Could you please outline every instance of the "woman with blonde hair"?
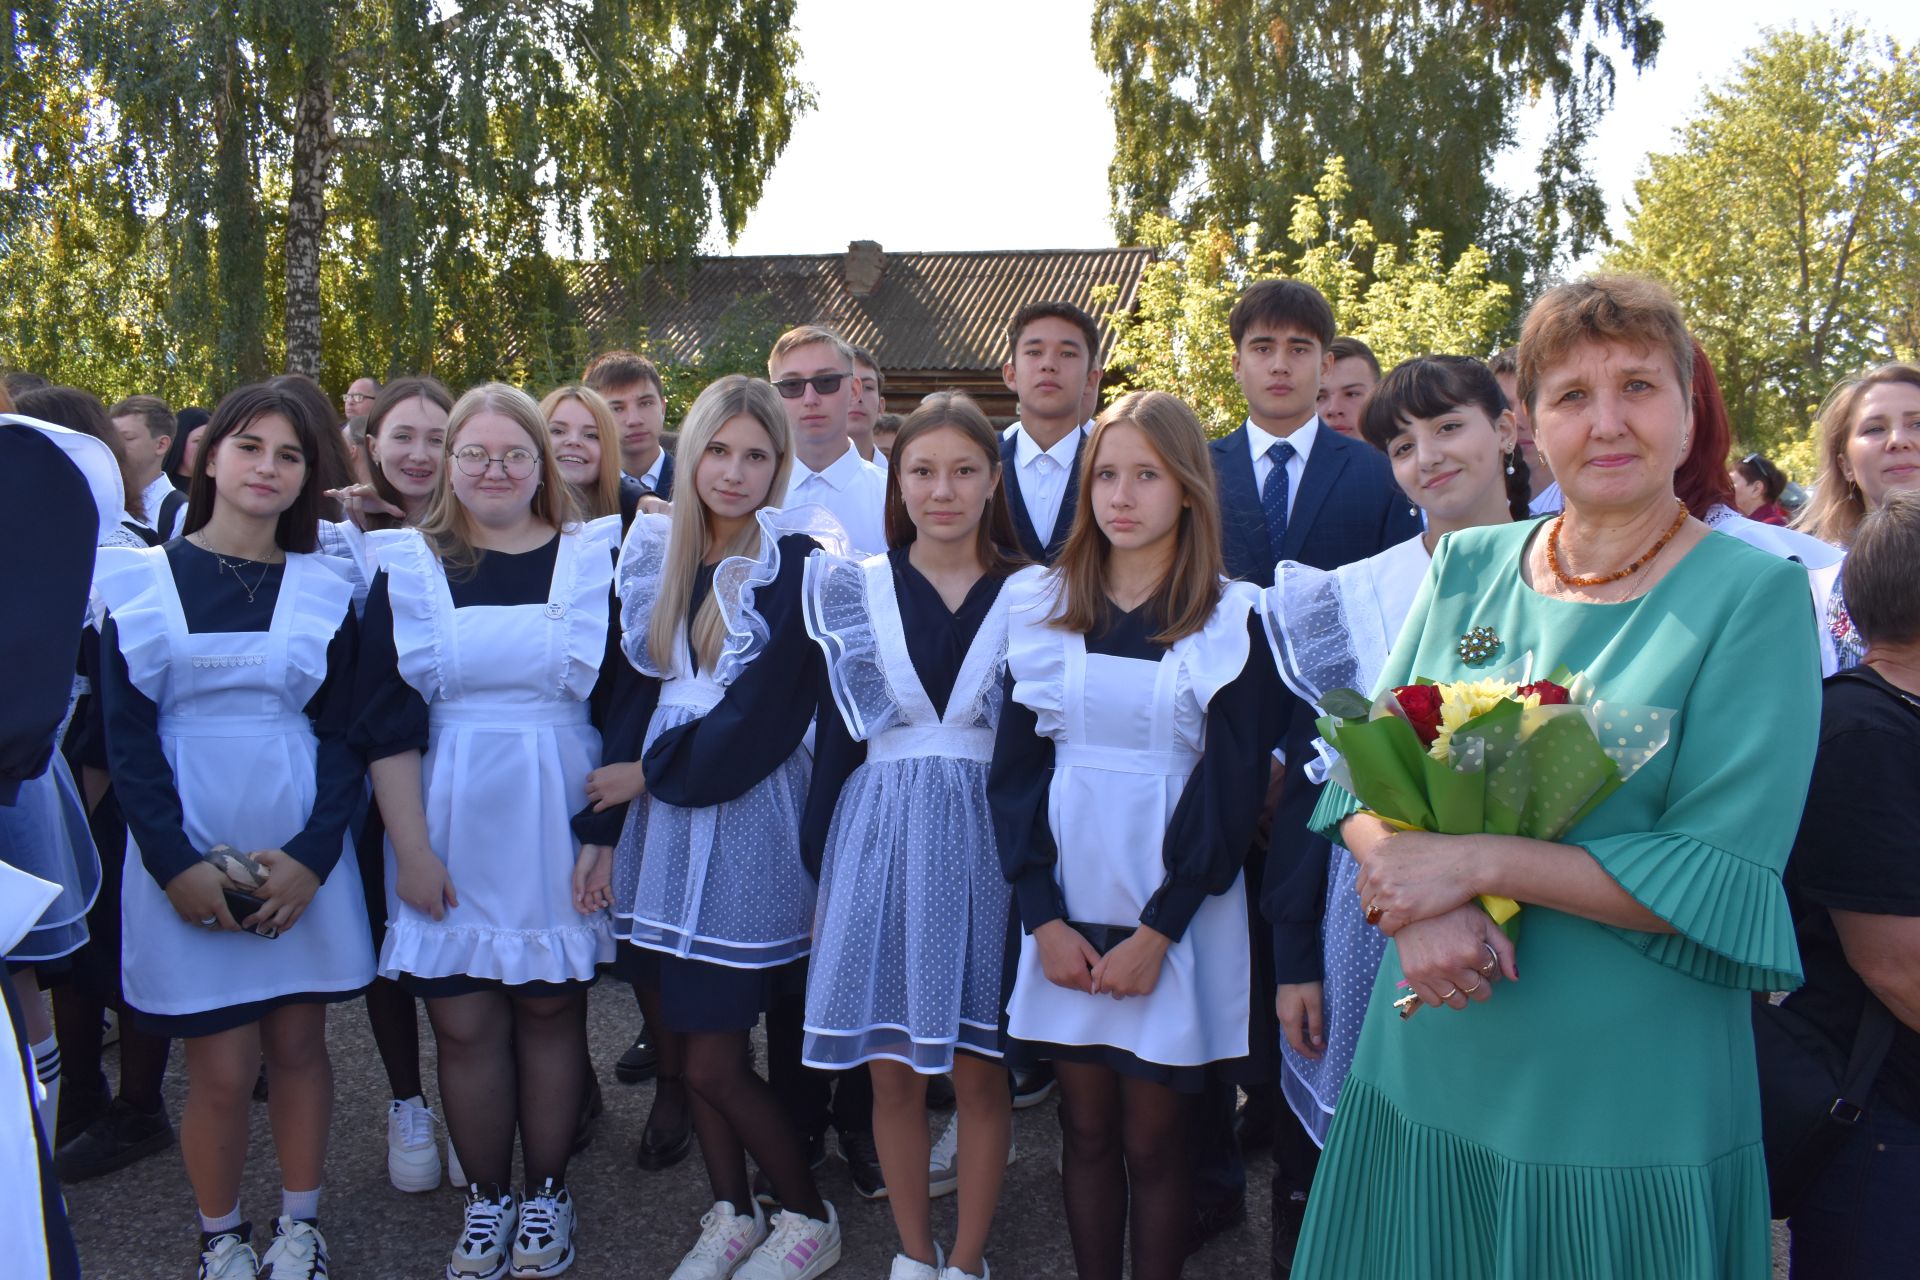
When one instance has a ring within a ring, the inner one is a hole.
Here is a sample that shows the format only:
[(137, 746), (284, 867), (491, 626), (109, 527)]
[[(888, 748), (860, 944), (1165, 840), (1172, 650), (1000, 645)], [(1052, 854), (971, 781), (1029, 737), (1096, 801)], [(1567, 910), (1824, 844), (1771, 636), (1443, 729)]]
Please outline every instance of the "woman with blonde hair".
[[(379, 969), (425, 1000), (439, 1050), (440, 1092), (453, 1145), (468, 1182), (464, 1225), (448, 1264), (449, 1277), (553, 1276), (571, 1266), (574, 1210), (565, 1179), (588, 1069), (582, 1004), (598, 965), (614, 955), (604, 899), (577, 886), (576, 873), (603, 852), (579, 842), (569, 826), (596, 765), (621, 671), (613, 593), (612, 521), (579, 525), (570, 488), (556, 476), (548, 425), (529, 396), (510, 386), (486, 383), (463, 394), (447, 419), (448, 464), (418, 527), (371, 535), (381, 568), (367, 600), (355, 736), (367, 759), (387, 834), (390, 920)], [(513, 1195), (510, 1166), (517, 1128), (525, 1166), (525, 1199)]]
[(540, 403), (540, 411), (550, 430), (558, 474), (571, 487), (578, 505), (588, 520), (621, 514), (624, 526), (631, 521), (631, 511), (623, 511), (618, 426), (603, 396), (585, 385), (566, 385), (553, 390)]
[(1836, 386), (1823, 403), (1818, 419), (1819, 470), (1814, 493), (1796, 521), (1796, 526), (1834, 545), (1847, 548), (1863, 516), (1880, 507), (1887, 493), (1900, 489), (1920, 489), (1920, 365), (1890, 362)]
[(1106, 409), (1086, 443), (1072, 529), (1055, 568), (1023, 570), (1008, 581), (1008, 680), (988, 781), (997, 845), (1024, 931), (1007, 1009), (1006, 1054), (1016, 1067), (1052, 1060), (1062, 1093), (1063, 1177), (1069, 1233), (1082, 1280), (1117, 1280), (1130, 1229), (1134, 1277), (1177, 1276), (1184, 1260), (1191, 1201), (1184, 1095), (1201, 1091), (1211, 1071), (1272, 1047), (1249, 1045), (1251, 949), (1242, 865), (1265, 796), (1269, 747), (1281, 737), (1283, 700), (1258, 615), (1259, 589), (1223, 580), (1220, 519), (1206, 439), (1190, 408), (1168, 394), (1133, 392)]
[[(773, 1091), (748, 1065), (748, 1034), (766, 1008), (776, 976), (810, 951), (816, 887), (800, 853), (800, 830), (811, 768), (803, 740), (817, 707), (820, 655), (808, 639), (800, 611), (804, 562), (816, 548), (844, 554), (846, 538), (832, 516), (819, 507), (772, 508), (793, 463), (793, 436), (778, 396), (763, 380), (732, 374), (705, 388), (682, 423), (680, 457), (685, 461), (670, 514), (637, 517), (622, 552), (619, 575), (625, 654), (657, 683), (634, 701), (651, 714), (644, 749), (646, 800), (630, 807), (612, 867), (616, 926), (635, 977), (658, 980), (664, 1026), (686, 1037), (685, 1075), (714, 1200), (698, 1239), (673, 1273), (675, 1280), (807, 1280), (835, 1264), (841, 1254), (837, 1213), (820, 1196), (802, 1147)], [(747, 1180), (747, 1153), (770, 1179), (782, 1210), (769, 1230)]]

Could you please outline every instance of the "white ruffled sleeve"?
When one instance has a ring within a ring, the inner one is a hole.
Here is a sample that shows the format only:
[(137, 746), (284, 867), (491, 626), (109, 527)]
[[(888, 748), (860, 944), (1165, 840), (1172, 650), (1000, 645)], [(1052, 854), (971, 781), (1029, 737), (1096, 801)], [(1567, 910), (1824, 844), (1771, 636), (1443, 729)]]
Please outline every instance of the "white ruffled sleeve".
[(1349, 688), (1366, 695), (1386, 656), (1376, 628), (1354, 615), (1339, 571), (1325, 571), (1289, 560), (1277, 565), (1274, 585), (1262, 592), (1260, 611), (1265, 632), (1281, 677), (1298, 696), (1317, 705), (1331, 689)]
[(1059, 582), (1058, 571), (1032, 565), (1010, 576), (1000, 595), (1007, 610), (1007, 669), (1013, 680), (1012, 698), (1035, 713), (1037, 734), (1059, 741), (1065, 736), (1066, 650), (1070, 633), (1048, 621), (1057, 609)]
[(96, 617), (110, 613), (118, 633), (118, 642), (132, 685), (157, 705), (163, 705), (168, 686), (172, 652), (170, 635), (172, 608), (167, 595), (171, 588), (159, 575), (171, 573), (162, 547), (102, 548), (97, 553), (93, 591)]
[(635, 518), (621, 551), (616, 577), (623, 635), (621, 645), (630, 663), (643, 675), (661, 679), (676, 673), (661, 671), (651, 658), (650, 641), (652, 619), (665, 567), (671, 517), (664, 514), (642, 514)]
[[(561, 683), (563, 696), (586, 702), (599, 679), (599, 668), (605, 660), (609, 625), (610, 593), (614, 578), (613, 541), (618, 535), (617, 515), (564, 531), (560, 536), (573, 544), (568, 580), (551, 601), (563, 607), (567, 626), (565, 671)], [(605, 526), (605, 519), (614, 521), (611, 532)]]
[(870, 567), (877, 562), (881, 573), (891, 572), (884, 555), (861, 562), (817, 551), (806, 559), (802, 593), (803, 618), (809, 635), (824, 650), (829, 688), (850, 736), (863, 741), (905, 719), (881, 655), (870, 591)]
[(1251, 612), (1260, 606), (1261, 589), (1245, 581), (1223, 581), (1223, 595), (1202, 630), (1174, 642), (1168, 657), (1180, 663), (1176, 684), (1177, 715), (1184, 725), (1190, 720), (1195, 731), (1194, 742), (1203, 741), (1205, 713), (1215, 695), (1238, 677), (1247, 665), (1252, 643), (1249, 621)]
[(367, 540), (380, 568), (387, 574), (398, 670), (405, 681), (429, 702), (445, 696), (447, 656), (450, 642), (450, 604), (442, 567), (421, 532), (411, 528), (368, 532)]
[(326, 555), (289, 553), (281, 591), (292, 591), (293, 623), (286, 634), (290, 705), (303, 709), (329, 676), (328, 651), (354, 603), (352, 568), (348, 562)]
[(755, 593), (778, 578), (782, 560), (781, 539), (797, 534), (810, 538), (827, 554), (845, 557), (849, 543), (844, 529), (828, 509), (811, 503), (787, 509), (761, 508), (755, 515), (761, 531), (760, 546), (754, 555), (728, 557), (715, 567), (712, 590), (728, 632), (713, 669), (713, 679), (725, 688), (767, 647), (769, 624), (755, 605)]

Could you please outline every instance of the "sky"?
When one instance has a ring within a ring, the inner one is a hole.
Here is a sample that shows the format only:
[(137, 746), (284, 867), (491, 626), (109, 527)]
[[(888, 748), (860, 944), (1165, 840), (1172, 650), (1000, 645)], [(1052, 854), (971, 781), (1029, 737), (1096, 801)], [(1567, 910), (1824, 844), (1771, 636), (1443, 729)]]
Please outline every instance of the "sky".
[[(971, 0), (963, 6), (895, 0), (799, 0), (795, 23), (802, 52), (800, 77), (811, 86), (817, 106), (801, 118), (733, 252), (743, 254), (839, 252), (851, 239), (875, 239), (894, 251), (1111, 247), (1106, 169), (1114, 140), (1105, 79), (1093, 64), (1090, 0)], [(1673, 131), (1769, 27), (1822, 25), (1839, 13), (1910, 45), (1920, 41), (1920, 11), (1908, 0), (1856, 0), (1835, 10), (1786, 0), (1656, 0), (1653, 11), (1666, 25), (1666, 40), (1653, 68), (1639, 76), (1621, 67), (1614, 109), (1604, 118), (1590, 150), (1593, 168), (1609, 198), (1616, 232), (1624, 228), (1625, 208), (1648, 151), (1668, 149)], [(1509, 183), (1529, 183), (1533, 160), (1524, 143), (1544, 134), (1544, 107), (1520, 120), (1522, 147), (1499, 162), (1496, 172)], [(723, 236), (708, 251), (727, 252)]]

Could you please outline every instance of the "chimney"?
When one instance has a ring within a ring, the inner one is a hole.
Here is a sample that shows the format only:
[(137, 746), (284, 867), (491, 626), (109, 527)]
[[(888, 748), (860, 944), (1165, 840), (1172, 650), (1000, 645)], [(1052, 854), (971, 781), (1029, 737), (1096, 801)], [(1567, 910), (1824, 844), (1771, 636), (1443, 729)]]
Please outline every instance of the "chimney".
[(856, 240), (849, 243), (844, 263), (844, 283), (849, 294), (856, 297), (869, 297), (877, 287), (885, 271), (885, 256), (880, 242), (869, 240)]

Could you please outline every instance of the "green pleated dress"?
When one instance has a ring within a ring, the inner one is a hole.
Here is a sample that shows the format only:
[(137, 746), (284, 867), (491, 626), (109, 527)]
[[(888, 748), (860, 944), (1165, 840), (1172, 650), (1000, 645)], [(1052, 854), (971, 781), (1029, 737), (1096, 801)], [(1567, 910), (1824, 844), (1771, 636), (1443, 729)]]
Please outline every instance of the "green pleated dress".
[[(1712, 532), (1640, 600), (1606, 606), (1544, 598), (1522, 581), (1524, 551), (1540, 522), (1458, 532), (1442, 539), (1382, 685), (1493, 675), (1530, 651), (1541, 676), (1561, 665), (1589, 675), (1602, 699), (1678, 709), (1669, 745), (1565, 838), (1593, 855), (1635, 898), (1678, 930), (1665, 936), (1615, 928), (1537, 906), (1524, 907), (1518, 938), (1519, 983), (1498, 983), (1489, 1002), (1397, 1019), (1399, 960), (1389, 946), (1315, 1182), (1293, 1273), (1298, 1277), (1600, 1278), (1767, 1277), (1770, 1273), (1768, 1205), (1748, 993), (1798, 986), (1800, 963), (1781, 881), (1807, 789), (1819, 727), (1819, 658), (1804, 569)], [(1492, 627), (1502, 646), (1488, 662), (1468, 668), (1455, 648), (1473, 626)], [(1357, 806), (1347, 792), (1329, 785), (1313, 824), (1326, 832)]]

